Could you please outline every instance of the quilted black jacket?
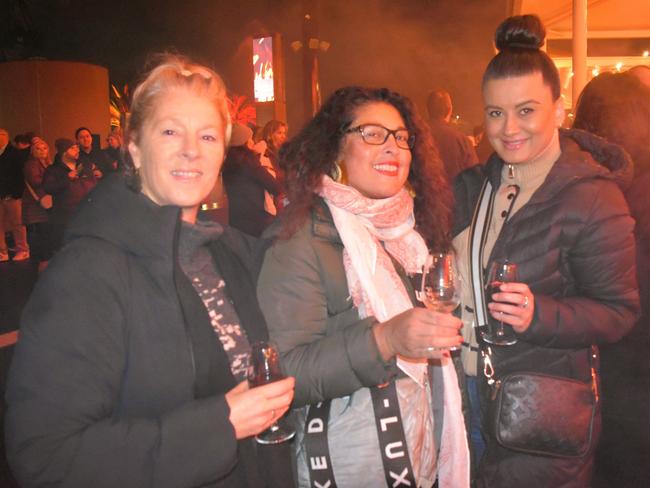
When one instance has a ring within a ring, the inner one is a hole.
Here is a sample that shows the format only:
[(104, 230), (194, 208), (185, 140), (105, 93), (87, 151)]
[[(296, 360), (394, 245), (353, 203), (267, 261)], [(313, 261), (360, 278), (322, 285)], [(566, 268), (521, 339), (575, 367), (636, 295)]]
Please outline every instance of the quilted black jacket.
[[(562, 130), (560, 138), (562, 153), (543, 183), (524, 206), (506, 222), (493, 248), (490, 260), (507, 258), (517, 263), (520, 281), (527, 283), (535, 296), (535, 314), (531, 325), (514, 346), (493, 348), (495, 369), (498, 377), (516, 371), (535, 371), (588, 381), (590, 377), (589, 349), (592, 344), (615, 342), (631, 330), (639, 312), (639, 299), (635, 272), (634, 225), (622, 192), (632, 180), (632, 163), (622, 149), (586, 132)], [(575, 487), (588, 486), (592, 452), (580, 460), (565, 460), (518, 454), (503, 448), (493, 439), (488, 439), (488, 449), (480, 470), (482, 486)], [(454, 233), (467, 229), (484, 178), (489, 178), (494, 188), (499, 186), (503, 161), (494, 153), (486, 165), (469, 169), (459, 175), (455, 182), (456, 211)], [(485, 404), (489, 391), (484, 383), (482, 390)], [(597, 419), (593, 445), (597, 442), (599, 421)]]

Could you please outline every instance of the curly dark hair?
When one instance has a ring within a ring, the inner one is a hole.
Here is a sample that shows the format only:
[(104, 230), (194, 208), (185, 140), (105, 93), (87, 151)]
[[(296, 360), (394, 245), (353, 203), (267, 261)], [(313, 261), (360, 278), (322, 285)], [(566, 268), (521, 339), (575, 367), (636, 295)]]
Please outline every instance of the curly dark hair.
[(288, 197), (291, 203), (285, 210), (283, 231), (281, 237), (289, 237), (304, 223), (312, 210), (323, 174), (333, 175), (335, 171), (335, 165), (343, 139), (354, 118), (356, 109), (368, 103), (379, 102), (390, 104), (399, 112), (409, 133), (415, 137), (408, 181), (415, 193), (414, 204), (416, 227), (431, 248), (446, 250), (450, 247), (451, 192), (429, 130), (409, 99), (386, 88), (377, 89), (349, 86), (338, 90), (332, 94), (312, 120), (304, 126), (297, 135), (280, 148), (280, 162), (287, 170)]

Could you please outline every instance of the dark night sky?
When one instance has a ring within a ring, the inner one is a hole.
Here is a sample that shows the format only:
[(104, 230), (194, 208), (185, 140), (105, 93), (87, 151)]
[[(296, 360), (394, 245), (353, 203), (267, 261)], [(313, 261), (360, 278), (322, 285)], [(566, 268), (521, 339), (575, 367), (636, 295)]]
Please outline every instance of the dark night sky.
[(321, 38), (331, 43), (330, 49), (320, 57), (322, 91), (325, 96), (342, 85), (353, 84), (388, 86), (409, 95), (423, 110), (427, 94), (434, 87), (443, 86), (449, 89), (454, 97), (455, 111), (474, 124), (480, 123), (480, 76), (492, 54), (491, 37), (496, 26), (506, 14), (506, 0), (302, 0), (248, 0), (244, 1), (198, 0), (112, 0), (2, 0), (3, 4), (26, 7), (32, 23), (32, 35), (25, 37), (28, 45), (24, 52), (6, 51), (17, 57), (29, 55), (58, 60), (76, 60), (107, 66), (112, 81), (119, 85), (132, 80), (141, 69), (148, 53), (169, 49), (175, 49), (210, 64), (221, 73), (230, 89), (237, 93), (252, 95), (251, 76), (248, 72), (249, 55), (244, 46), (246, 37), (271, 32), (282, 32), (285, 42), (288, 114), (290, 125), (301, 124), (300, 94), (301, 56), (289, 50), (289, 43), (301, 38), (302, 16), (308, 11), (318, 20)]

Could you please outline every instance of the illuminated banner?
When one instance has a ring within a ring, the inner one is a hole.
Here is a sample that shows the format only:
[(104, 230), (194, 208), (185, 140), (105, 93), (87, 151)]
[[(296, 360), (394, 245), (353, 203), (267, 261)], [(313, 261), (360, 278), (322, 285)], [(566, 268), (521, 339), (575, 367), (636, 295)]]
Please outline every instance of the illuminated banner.
[(256, 102), (265, 102), (274, 101), (274, 87), (273, 64), (273, 40), (271, 36), (253, 39), (253, 56), (254, 78), (254, 97)]

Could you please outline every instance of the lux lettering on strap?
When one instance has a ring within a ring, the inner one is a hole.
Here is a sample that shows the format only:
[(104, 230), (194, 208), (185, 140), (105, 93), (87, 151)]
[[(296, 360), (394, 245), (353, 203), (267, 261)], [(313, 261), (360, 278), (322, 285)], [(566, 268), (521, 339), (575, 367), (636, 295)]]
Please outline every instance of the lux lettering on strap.
[(399, 408), (395, 382), (391, 381), (385, 387), (375, 387), (370, 389), (374, 410), (378, 437), (387, 485), (394, 488), (402, 486), (417, 487), (409, 456)]
[[(391, 382), (383, 388), (375, 387), (370, 389), (376, 422), (377, 432), (386, 479), (386, 486), (395, 488), (400, 487), (417, 487), (409, 456), (398, 403), (395, 382)], [(326, 401), (310, 406), (305, 429), (305, 444), (308, 466), (312, 488), (336, 488), (327, 439), (327, 426), (329, 417), (330, 401)]]

